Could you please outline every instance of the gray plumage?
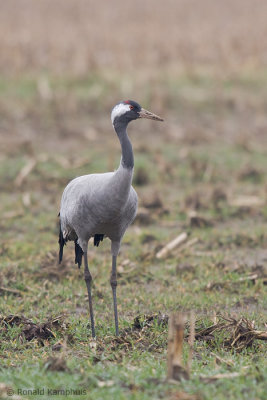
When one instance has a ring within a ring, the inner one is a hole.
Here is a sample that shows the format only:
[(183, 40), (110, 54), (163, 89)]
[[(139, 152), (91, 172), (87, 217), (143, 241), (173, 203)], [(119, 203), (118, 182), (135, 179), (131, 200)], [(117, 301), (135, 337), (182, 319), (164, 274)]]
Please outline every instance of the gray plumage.
[(84, 271), (88, 293), (91, 322), (92, 336), (95, 336), (94, 318), (93, 313), (91, 290), (92, 278), (88, 266), (87, 255), (88, 241), (94, 236), (94, 244), (98, 246), (100, 241), (105, 237), (111, 239), (112, 269), (110, 281), (113, 293), (114, 310), (116, 334), (118, 334), (118, 324), (116, 290), (117, 283), (116, 274), (116, 261), (122, 238), (126, 230), (135, 218), (138, 202), (137, 194), (132, 186), (134, 160), (132, 148), (126, 129), (129, 122), (139, 118), (146, 118), (163, 121), (160, 117), (145, 110), (136, 102), (128, 100), (117, 104), (112, 111), (111, 117), (113, 126), (121, 143), (122, 156), (119, 168), (114, 172), (86, 175), (73, 179), (66, 187), (62, 196), (60, 211), (60, 229), (59, 242), (60, 248), (59, 261), (62, 260), (64, 246), (68, 240), (75, 241), (75, 262), (80, 266), (83, 255), (85, 264)]
[(117, 171), (108, 173), (87, 175), (79, 177), (71, 181), (64, 190), (61, 203), (60, 216), (61, 227), (64, 239), (73, 240), (78, 236), (78, 243), (84, 252), (87, 248), (87, 245), (90, 238), (97, 234), (103, 234), (111, 240), (113, 245), (113, 249), (112, 254), (117, 256), (121, 239), (128, 226), (132, 223), (136, 214), (138, 201), (136, 192), (131, 185), (132, 182), (133, 170), (125, 168), (120, 164)]

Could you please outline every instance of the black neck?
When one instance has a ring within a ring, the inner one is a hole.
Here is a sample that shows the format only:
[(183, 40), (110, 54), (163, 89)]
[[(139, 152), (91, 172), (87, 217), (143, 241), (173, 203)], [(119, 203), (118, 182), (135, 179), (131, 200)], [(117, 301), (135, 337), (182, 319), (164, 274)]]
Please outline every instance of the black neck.
[(127, 134), (126, 128), (127, 128), (128, 123), (123, 123), (115, 122), (114, 124), (114, 128), (117, 134), (120, 141), (122, 153), (122, 156), (121, 163), (123, 167), (129, 169), (133, 169), (134, 165), (134, 159), (132, 147), (131, 143)]

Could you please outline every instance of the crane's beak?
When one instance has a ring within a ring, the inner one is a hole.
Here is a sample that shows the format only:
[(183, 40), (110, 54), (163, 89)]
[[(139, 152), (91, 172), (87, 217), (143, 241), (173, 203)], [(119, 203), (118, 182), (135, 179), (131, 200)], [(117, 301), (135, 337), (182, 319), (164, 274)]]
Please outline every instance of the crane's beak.
[(142, 107), (139, 113), (139, 118), (144, 118), (160, 121), (165, 121), (162, 118), (148, 111), (143, 108)]

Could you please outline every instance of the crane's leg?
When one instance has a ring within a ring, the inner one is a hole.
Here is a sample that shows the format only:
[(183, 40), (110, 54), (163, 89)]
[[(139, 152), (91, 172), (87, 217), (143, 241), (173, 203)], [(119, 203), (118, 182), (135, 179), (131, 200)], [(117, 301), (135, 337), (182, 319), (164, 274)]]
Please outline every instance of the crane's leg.
[(92, 337), (95, 338), (95, 328), (94, 317), (92, 301), (91, 289), (92, 283), (92, 277), (88, 267), (88, 264), (87, 249), (84, 253), (84, 277), (86, 284), (88, 293), (89, 307), (91, 323)]
[(117, 277), (116, 264), (117, 256), (112, 255), (112, 269), (111, 273), (110, 282), (113, 294), (113, 300), (114, 312), (115, 326), (116, 334), (118, 337), (119, 332), (118, 327), (118, 321), (117, 302), (116, 290), (117, 286)]

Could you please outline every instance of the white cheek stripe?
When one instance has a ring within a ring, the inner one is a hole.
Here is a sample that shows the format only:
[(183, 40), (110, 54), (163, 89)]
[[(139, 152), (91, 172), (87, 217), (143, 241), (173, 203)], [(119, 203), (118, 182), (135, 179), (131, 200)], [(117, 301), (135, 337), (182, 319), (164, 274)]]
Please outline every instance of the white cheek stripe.
[(112, 124), (114, 123), (114, 119), (122, 115), (130, 110), (130, 105), (121, 103), (117, 105), (116, 105), (113, 109), (111, 113), (111, 118)]

